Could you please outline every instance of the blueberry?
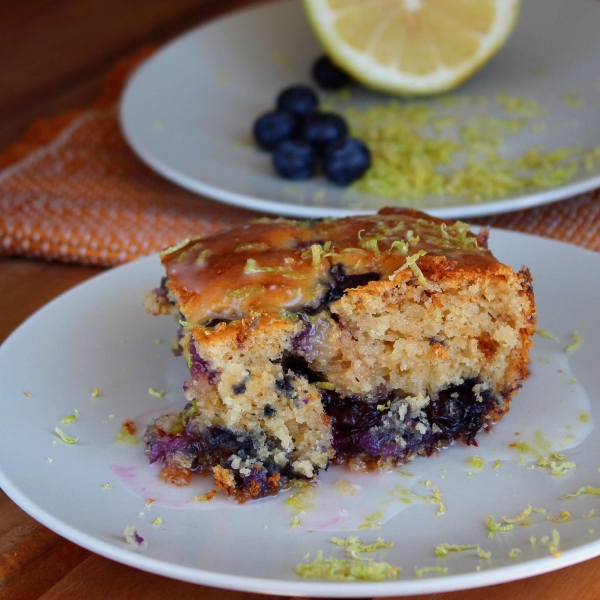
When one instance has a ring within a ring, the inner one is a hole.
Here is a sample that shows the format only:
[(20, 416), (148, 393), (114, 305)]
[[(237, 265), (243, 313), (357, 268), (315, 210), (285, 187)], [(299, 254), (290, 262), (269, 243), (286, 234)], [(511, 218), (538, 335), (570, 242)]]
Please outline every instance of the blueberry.
[(292, 138), (296, 131), (297, 126), (296, 119), (289, 112), (281, 111), (272, 111), (262, 115), (254, 122), (253, 133), (255, 140), (259, 146), (266, 150), (272, 150), (282, 141)]
[(348, 127), (345, 120), (341, 117), (332, 113), (317, 113), (306, 118), (300, 128), (300, 138), (314, 145), (317, 149), (322, 151), (330, 144), (345, 137), (348, 132)]
[(279, 95), (277, 99), (277, 107), (279, 110), (286, 111), (298, 117), (304, 117), (316, 112), (318, 108), (318, 99), (314, 91), (308, 87), (299, 85), (284, 89)]
[(339, 68), (330, 60), (328, 56), (324, 55), (316, 60), (312, 69), (312, 76), (320, 88), (327, 90), (337, 90), (349, 84), (351, 80), (347, 73)]
[(273, 165), (277, 173), (283, 178), (295, 180), (300, 180), (307, 179), (315, 174), (317, 163), (317, 154), (315, 150), (308, 142), (301, 140), (287, 140), (280, 143), (275, 149), (273, 156)]
[(329, 180), (338, 185), (348, 185), (361, 177), (371, 165), (371, 155), (369, 150), (363, 142), (354, 138), (347, 138), (333, 143), (326, 148), (323, 159), (323, 171)]

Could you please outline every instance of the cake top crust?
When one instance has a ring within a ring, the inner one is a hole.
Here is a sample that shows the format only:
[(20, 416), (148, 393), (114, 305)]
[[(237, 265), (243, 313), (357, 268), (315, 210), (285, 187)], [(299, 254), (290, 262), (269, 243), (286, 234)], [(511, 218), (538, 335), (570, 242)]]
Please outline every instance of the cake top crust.
[(487, 230), (474, 236), (465, 223), (441, 220), (414, 210), (387, 208), (374, 215), (307, 221), (280, 219), (259, 219), (247, 225), (199, 239), (186, 240), (161, 252), (161, 259), (167, 271), (168, 287), (176, 295), (185, 318), (196, 326), (214, 319), (235, 319), (254, 312), (271, 314), (317, 307), (341, 277), (351, 281), (355, 275), (355, 287), (374, 279), (386, 279), (404, 281), (414, 277), (421, 283), (429, 276), (439, 273), (441, 263), (444, 270), (484, 270), (498, 263), (487, 247)]

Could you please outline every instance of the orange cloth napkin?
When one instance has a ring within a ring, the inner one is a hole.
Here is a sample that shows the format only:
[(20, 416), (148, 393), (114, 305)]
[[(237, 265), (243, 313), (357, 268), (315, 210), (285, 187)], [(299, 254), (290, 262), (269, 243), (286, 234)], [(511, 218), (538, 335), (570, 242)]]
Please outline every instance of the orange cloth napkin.
[[(107, 77), (102, 95), (92, 107), (35, 123), (22, 139), (0, 157), (0, 253), (5, 254), (108, 266), (135, 259), (169, 246), (186, 237), (201, 236), (245, 222), (255, 214), (205, 199), (183, 190), (152, 172), (136, 158), (121, 135), (117, 117), (117, 103), (128, 75), (153, 49), (144, 49), (112, 68)], [(471, 220), (478, 223), (543, 235), (600, 251), (600, 190), (571, 199), (528, 210)]]

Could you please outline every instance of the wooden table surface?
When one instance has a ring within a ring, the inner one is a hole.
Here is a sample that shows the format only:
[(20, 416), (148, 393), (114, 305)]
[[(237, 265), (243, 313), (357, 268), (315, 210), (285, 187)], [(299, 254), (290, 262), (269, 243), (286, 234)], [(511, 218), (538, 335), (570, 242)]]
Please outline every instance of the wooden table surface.
[[(18, 139), (33, 120), (92, 103), (98, 93), (103, 75), (115, 62), (147, 43), (160, 44), (191, 27), (225, 12), (250, 4), (252, 0), (35, 0), (0, 0), (0, 151)], [(141, 598), (145, 600), (202, 598), (206, 600), (221, 598), (237, 600), (267, 597), (243, 592), (232, 592), (188, 584), (145, 573), (98, 556), (63, 539), (29, 517), (0, 491), (0, 600), (16, 600), (86, 598)], [(5, 258), (0, 261), (0, 341), (4, 340), (24, 319), (60, 293), (102, 271), (97, 268)], [(529, 579), (476, 590), (424, 596), (426, 600), (590, 600), (600, 598), (600, 557), (559, 571)]]

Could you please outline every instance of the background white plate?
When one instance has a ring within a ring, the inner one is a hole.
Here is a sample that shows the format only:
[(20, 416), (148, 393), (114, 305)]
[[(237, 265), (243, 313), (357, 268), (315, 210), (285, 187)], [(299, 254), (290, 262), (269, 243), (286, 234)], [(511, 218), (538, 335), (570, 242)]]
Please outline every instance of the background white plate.
[[(122, 101), (121, 121), (125, 136), (141, 159), (163, 176), (192, 191), (234, 205), (286, 215), (310, 217), (337, 216), (376, 211), (391, 201), (357, 193), (328, 184), (323, 177), (302, 183), (287, 182), (274, 175), (269, 155), (239, 143), (248, 139), (256, 116), (270, 109), (278, 92), (287, 85), (301, 82), (310, 83), (309, 72), (313, 60), (322, 53), (306, 21), (299, 1), (273, 3), (245, 10), (196, 29), (165, 47), (141, 66), (129, 82)], [(548, 110), (548, 129), (542, 133), (523, 131), (506, 139), (506, 157), (517, 157), (530, 147), (543, 145), (547, 149), (574, 147), (594, 148), (600, 144), (600, 4), (595, 0), (527, 0), (522, 3), (522, 17), (507, 45), (483, 70), (456, 91), (460, 95), (494, 97), (497, 92), (536, 99)], [(458, 197), (429, 197), (417, 206), (443, 218), (469, 217), (520, 209), (569, 197), (600, 186), (600, 162), (590, 171), (583, 169), (569, 184), (551, 189), (532, 189), (525, 194), (476, 204)], [(389, 102), (389, 97), (358, 89), (350, 103), (362, 107)], [(577, 109), (564, 102), (564, 97), (576, 88), (585, 104)], [(444, 113), (464, 118), (478, 109), (460, 104)], [(513, 116), (491, 104), (483, 112), (505, 119)]]
[[(432, 458), (419, 460), (404, 469), (414, 477), (402, 477), (397, 474), (351, 475), (340, 466), (320, 475), (313, 508), (298, 516), (302, 524), (294, 530), (289, 525), (295, 512), (286, 502), (289, 493), (241, 506), (219, 497), (209, 503), (194, 502), (193, 496), (209, 489), (210, 479), (198, 478), (191, 488), (174, 488), (158, 483), (155, 469), (143, 459), (143, 445), (116, 444), (114, 439), (124, 419), (135, 416), (140, 430), (151, 414), (185, 404), (181, 387), (187, 373), (183, 359), (172, 356), (168, 344), (177, 327), (171, 319), (145, 316), (142, 307), (143, 293), (159, 282), (162, 270), (155, 256), (107, 272), (56, 299), (24, 323), (0, 348), (0, 484), (6, 493), (29, 514), (59, 534), (99, 554), (148, 571), (188, 581), (255, 592), (336, 597), (360, 597), (428, 593), (493, 584), (553, 570), (600, 554), (600, 523), (598, 517), (583, 519), (598, 502), (598, 496), (583, 495), (566, 501), (560, 497), (585, 485), (600, 486), (600, 436), (593, 430), (593, 416), (586, 424), (579, 420), (582, 409), (595, 415), (599, 408), (600, 302), (600, 256), (582, 249), (520, 234), (492, 231), (491, 244), (500, 259), (516, 267), (526, 260), (534, 275), (540, 325), (560, 337), (558, 342), (537, 337), (529, 378), (515, 400), (511, 411), (490, 436), (479, 434), (480, 448), (455, 446)], [(396, 545), (373, 556), (404, 568), (401, 580), (376, 583), (337, 583), (300, 579), (293, 570), (307, 552), (344, 557), (344, 551), (330, 543), (331, 537), (356, 534), (355, 525), (379, 510), (380, 528), (357, 531), (366, 543), (380, 536)], [(548, 469), (521, 464), (508, 442), (530, 439), (537, 428), (577, 466), (562, 478), (551, 475)], [(487, 539), (486, 516), (515, 516), (529, 504), (547, 509), (547, 514), (532, 514), (539, 522)], [(398, 484), (428, 496), (435, 486), (442, 492), (447, 514), (436, 517), (436, 505), (420, 502), (408, 505), (398, 501)], [(490, 561), (479, 560), (473, 550), (436, 559), (434, 548), (440, 543), (479, 544), (494, 554)], [(528, 537), (548, 535), (553, 528), (560, 532), (562, 556), (554, 559), (544, 545), (531, 546)], [(144, 550), (127, 545), (122, 534), (126, 525), (134, 525), (149, 544)], [(447, 575), (413, 578), (414, 566), (448, 566)], [(564, 353), (575, 329), (583, 335), (582, 347), (572, 353)], [(354, 497), (339, 490), (335, 484), (341, 478), (360, 486)], [(67, 446), (53, 433), (56, 425), (81, 441)], [(566, 508), (574, 518), (561, 524), (544, 520)], [(485, 469), (477, 470), (467, 462), (476, 453), (486, 461)], [(351, 530), (340, 530), (328, 522), (335, 513)], [(59, 420), (77, 409), (77, 423), (59, 425)], [(584, 442), (570, 449), (564, 439), (570, 434)], [(149, 386), (168, 392), (162, 399), (148, 394)], [(507, 557), (513, 547), (522, 551), (517, 561)], [(100, 388), (99, 398), (89, 396), (94, 385)], [(149, 497), (156, 499), (149, 508), (144, 506)], [(500, 468), (490, 468), (499, 457)]]

